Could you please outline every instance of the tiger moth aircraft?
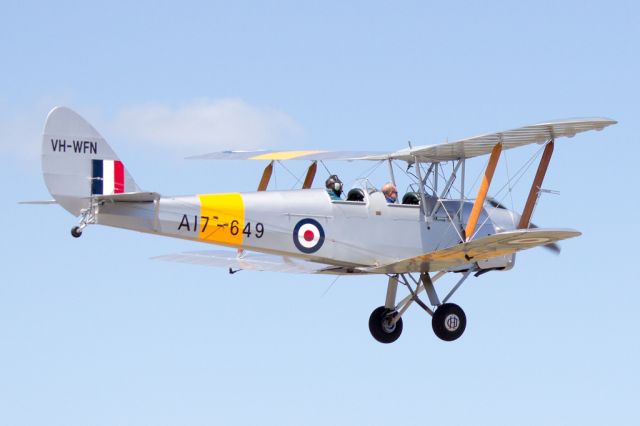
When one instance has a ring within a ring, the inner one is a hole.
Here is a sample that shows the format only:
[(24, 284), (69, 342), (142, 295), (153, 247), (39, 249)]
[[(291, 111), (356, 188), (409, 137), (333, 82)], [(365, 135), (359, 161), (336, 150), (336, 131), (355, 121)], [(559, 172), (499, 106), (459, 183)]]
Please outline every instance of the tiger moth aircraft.
[[(46, 186), (54, 199), (45, 203), (57, 203), (80, 220), (71, 230), (73, 237), (80, 237), (86, 225), (97, 224), (225, 246), (234, 250), (212, 250), (159, 256), (163, 260), (228, 268), (230, 273), (243, 270), (342, 275), (376, 274), (386, 276), (387, 286), (384, 304), (373, 311), (369, 319), (370, 333), (380, 343), (392, 343), (402, 334), (404, 313), (414, 302), (431, 316), (433, 332), (442, 340), (453, 341), (462, 335), (467, 325), (464, 311), (449, 300), (468, 277), (513, 268), (516, 252), (542, 246), (558, 252), (557, 241), (578, 236), (580, 232), (569, 229), (543, 229), (531, 224), (531, 216), (542, 189), (542, 183), (553, 152), (556, 139), (591, 130), (600, 130), (617, 122), (607, 118), (587, 118), (555, 121), (434, 145), (410, 147), (392, 152), (349, 151), (224, 151), (191, 158), (218, 160), (256, 160), (268, 162), (256, 192), (205, 194), (174, 197), (141, 190), (105, 139), (82, 117), (67, 107), (56, 107), (49, 113), (45, 124), (42, 145), (42, 169)], [(318, 161), (341, 160), (387, 163), (390, 182), (395, 184), (397, 170), (402, 170), (410, 180), (408, 190), (400, 200), (391, 202), (366, 179), (359, 180), (341, 199), (332, 199), (325, 188), (312, 189)], [(502, 151), (529, 144), (540, 145), (528, 165), (541, 158), (521, 214), (507, 208), (487, 194)], [(266, 190), (275, 164), (287, 160), (304, 160), (310, 162), (301, 188), (293, 190)], [(465, 164), (469, 158), (488, 156), (474, 199), (468, 197), (465, 188)], [(445, 297), (440, 297), (433, 284), (447, 273), (457, 274)], [(409, 290), (406, 296), (398, 301), (397, 292), (399, 285)]]

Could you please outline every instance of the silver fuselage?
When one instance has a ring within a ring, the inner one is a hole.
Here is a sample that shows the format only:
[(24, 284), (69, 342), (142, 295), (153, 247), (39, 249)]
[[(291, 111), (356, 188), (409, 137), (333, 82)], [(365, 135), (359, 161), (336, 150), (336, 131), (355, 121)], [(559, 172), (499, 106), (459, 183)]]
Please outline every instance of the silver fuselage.
[[(462, 241), (462, 233), (473, 203), (459, 200), (445, 200), (431, 217), (424, 218), (419, 205), (388, 204), (381, 192), (366, 194), (363, 202), (345, 201), (332, 201), (324, 190), (320, 189), (201, 195), (177, 197), (162, 197), (157, 202), (138, 203), (106, 202), (98, 207), (97, 223), (105, 225), (266, 253), (297, 257), (312, 261), (343, 266), (379, 266), (455, 245)], [(490, 235), (500, 231), (514, 229), (518, 216), (509, 210), (485, 206), (480, 216), (474, 238)], [(309, 249), (296, 243), (296, 239), (304, 244), (305, 234), (299, 230), (301, 221), (313, 223), (311, 230), (323, 232), (322, 241), (311, 240)], [(504, 256), (478, 264), (480, 268), (512, 267), (513, 256)], [(427, 213), (431, 212), (436, 200), (429, 199), (427, 205)]]

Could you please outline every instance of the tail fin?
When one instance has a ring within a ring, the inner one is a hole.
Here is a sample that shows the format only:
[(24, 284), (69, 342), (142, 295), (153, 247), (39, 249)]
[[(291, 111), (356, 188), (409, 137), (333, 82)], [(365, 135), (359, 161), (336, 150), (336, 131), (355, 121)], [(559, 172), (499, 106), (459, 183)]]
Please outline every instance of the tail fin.
[(69, 212), (78, 216), (82, 209), (89, 207), (92, 195), (107, 195), (130, 192), (139, 192), (140, 190), (117, 156), (101, 135), (85, 120), (72, 110), (65, 107), (56, 107), (49, 113), (45, 124), (42, 145), (42, 170), (46, 186), (54, 199)]

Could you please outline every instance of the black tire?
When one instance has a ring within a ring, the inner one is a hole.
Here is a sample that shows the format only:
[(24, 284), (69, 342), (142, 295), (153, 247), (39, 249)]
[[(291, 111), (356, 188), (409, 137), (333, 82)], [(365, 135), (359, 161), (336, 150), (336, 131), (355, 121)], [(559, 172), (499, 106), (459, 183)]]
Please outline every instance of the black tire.
[(432, 328), (437, 337), (445, 341), (452, 341), (461, 337), (465, 330), (466, 326), (466, 316), (463, 310), (458, 305), (451, 303), (446, 303), (437, 308), (432, 318)]
[(388, 321), (394, 316), (390, 315), (393, 311), (383, 306), (382, 306), (375, 309), (372, 313), (369, 319), (369, 329), (374, 339), (381, 343), (387, 344), (396, 341), (401, 335), (403, 327), (402, 318), (399, 318), (397, 322), (393, 325)]
[(71, 230), (71, 235), (75, 238), (79, 238), (82, 234), (82, 232), (78, 226), (74, 226)]

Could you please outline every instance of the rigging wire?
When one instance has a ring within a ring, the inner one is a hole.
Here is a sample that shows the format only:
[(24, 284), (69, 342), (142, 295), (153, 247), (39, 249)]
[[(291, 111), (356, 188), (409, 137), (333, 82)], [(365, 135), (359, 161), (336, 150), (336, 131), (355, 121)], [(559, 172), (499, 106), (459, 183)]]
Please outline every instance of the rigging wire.
[(331, 171), (328, 169), (324, 162), (324, 161), (321, 160), (319, 161), (321, 164), (325, 169), (329, 175), (332, 175)]
[[(534, 162), (541, 154), (545, 146), (542, 146), (538, 151), (531, 156), (523, 166), (521, 166), (519, 170), (514, 174), (514, 179), (517, 175), (517, 178), (511, 187), (513, 188), (517, 185), (524, 175), (529, 169)], [(510, 182), (509, 181), (503, 185), (496, 193), (496, 197), (508, 186)]]
[(372, 166), (368, 168), (369, 172), (365, 174), (364, 173), (364, 178), (368, 178), (375, 170), (379, 168), (382, 163), (386, 161), (387, 160), (381, 160), (377, 162)]
[(322, 299), (329, 291), (330, 291), (333, 286), (341, 276), (342, 275), (337, 275), (336, 277), (331, 283), (328, 287), (323, 293), (321, 296)]
[[(546, 144), (541, 148), (537, 151), (518, 171), (516, 175), (520, 174), (520, 176), (516, 179), (515, 183), (511, 187), (511, 188), (515, 187), (525, 174), (531, 166), (536, 158), (540, 155)], [(488, 215), (479, 226), (477, 226), (473, 236), (477, 233), (482, 226), (490, 219)], [(509, 181), (502, 186), (496, 194), (496, 196), (501, 192), (509, 185), (510, 181)], [(501, 203), (508, 194), (504, 194), (501, 199), (497, 200)]]
[[(513, 186), (510, 185), (508, 189), (508, 193), (510, 197), (511, 205), (511, 210), (515, 212), (515, 204), (513, 198)], [(508, 156), (506, 152), (505, 153), (505, 165), (507, 177), (507, 184), (510, 184), (511, 180), (508, 163)], [(514, 228), (515, 226), (515, 216), (511, 215), (513, 222), (512, 221)]]
[(294, 189), (299, 182), (300, 182), (301, 178), (297, 176), (286, 167), (282, 162), (278, 160), (278, 162), (295, 180), (295, 181), (291, 189)]

